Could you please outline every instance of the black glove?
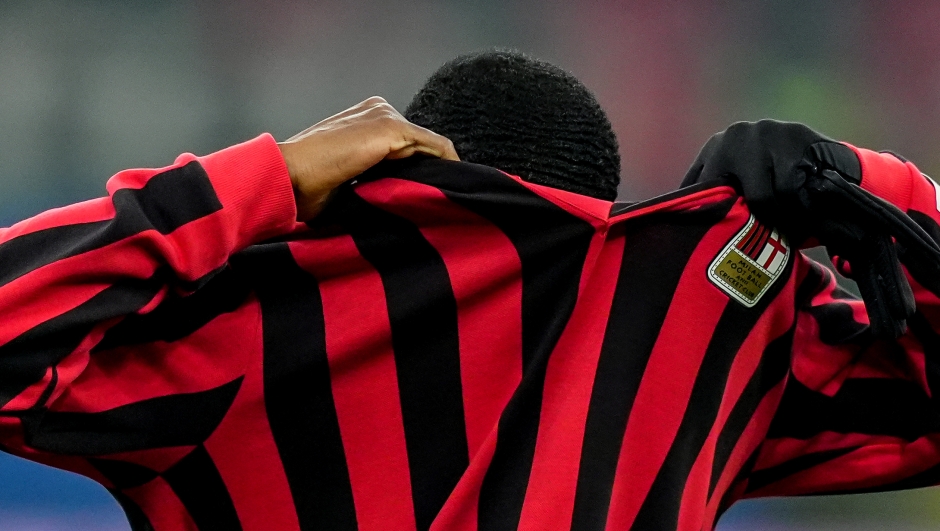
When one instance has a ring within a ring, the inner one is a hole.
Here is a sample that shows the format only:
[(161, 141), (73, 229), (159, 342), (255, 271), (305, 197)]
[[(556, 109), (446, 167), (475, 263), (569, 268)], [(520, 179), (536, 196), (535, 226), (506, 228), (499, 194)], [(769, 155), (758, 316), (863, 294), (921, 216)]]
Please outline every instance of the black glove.
[(682, 186), (730, 177), (739, 184), (749, 207), (762, 223), (778, 228), (795, 244), (803, 243), (812, 230), (812, 224), (802, 216), (809, 205), (805, 187), (807, 177), (823, 169), (835, 170), (856, 184), (861, 182), (861, 168), (857, 158), (850, 148), (825, 137), (802, 124), (764, 120), (757, 122), (739, 122), (711, 137), (702, 149), (683, 180)]
[[(739, 184), (750, 209), (765, 224), (776, 227), (797, 246), (814, 236), (832, 255), (838, 255), (849, 263), (867, 309), (873, 335), (893, 339), (906, 331), (906, 320), (915, 310), (912, 291), (901, 267), (902, 261), (912, 270), (940, 271), (940, 249), (915, 222), (894, 206), (858, 187), (863, 177), (859, 160), (851, 148), (831, 140), (800, 124), (766, 120), (754, 123), (738, 122), (708, 141), (685, 177), (683, 186), (730, 177)], [(929, 276), (931, 284), (940, 284), (939, 276), (928, 274), (914, 277)]]

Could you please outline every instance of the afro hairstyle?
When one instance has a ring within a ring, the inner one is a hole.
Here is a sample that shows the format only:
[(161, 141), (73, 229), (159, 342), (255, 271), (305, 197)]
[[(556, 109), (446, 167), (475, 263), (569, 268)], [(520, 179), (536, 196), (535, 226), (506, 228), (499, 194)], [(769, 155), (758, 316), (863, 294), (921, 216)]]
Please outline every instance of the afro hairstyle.
[(606, 200), (615, 200), (620, 179), (620, 159), (617, 140), (609, 120), (593, 94), (573, 75), (554, 65), (511, 50), (490, 50), (457, 57), (442, 66), (431, 76), (406, 108), (404, 115), (409, 121), (448, 137), (463, 161), (492, 166), (531, 182)]

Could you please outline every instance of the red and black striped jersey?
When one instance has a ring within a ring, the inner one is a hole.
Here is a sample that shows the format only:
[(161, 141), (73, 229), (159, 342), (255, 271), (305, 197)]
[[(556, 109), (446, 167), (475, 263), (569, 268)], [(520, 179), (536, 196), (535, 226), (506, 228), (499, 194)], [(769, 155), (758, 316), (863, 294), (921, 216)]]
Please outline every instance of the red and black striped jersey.
[[(309, 225), (296, 224), (290, 181), (276, 145), (268, 135), (205, 157), (184, 156), (168, 169), (122, 171), (108, 182), (109, 197), (46, 212), (0, 232), (0, 443), (5, 451), (89, 476), (106, 486), (123, 505), (134, 530), (298, 530), (711, 529), (722, 511), (741, 497), (909, 488), (940, 482), (940, 417), (937, 406), (940, 309), (937, 297), (912, 280), (918, 308), (907, 335), (892, 343), (871, 338), (863, 305), (838, 287), (832, 274), (789, 246), (776, 231), (755, 221), (734, 188), (722, 185), (695, 186), (637, 205), (614, 204), (523, 182), (491, 168), (436, 160), (413, 161), (386, 168), (384, 176), (344, 188), (326, 212)], [(861, 149), (867, 189), (895, 203), (940, 241), (938, 192), (913, 166)]]

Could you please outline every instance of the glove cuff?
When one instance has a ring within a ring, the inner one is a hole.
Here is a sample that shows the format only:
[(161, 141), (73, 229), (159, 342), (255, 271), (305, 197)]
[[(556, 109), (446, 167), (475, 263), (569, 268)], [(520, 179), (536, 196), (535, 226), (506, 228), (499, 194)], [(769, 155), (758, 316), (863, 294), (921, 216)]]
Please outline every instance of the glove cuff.
[(903, 161), (892, 154), (880, 153), (861, 148), (846, 143), (844, 144), (855, 152), (860, 162), (862, 173), (861, 188), (891, 203), (904, 212), (907, 212), (911, 204), (914, 175), (919, 175), (918, 170), (911, 163)]

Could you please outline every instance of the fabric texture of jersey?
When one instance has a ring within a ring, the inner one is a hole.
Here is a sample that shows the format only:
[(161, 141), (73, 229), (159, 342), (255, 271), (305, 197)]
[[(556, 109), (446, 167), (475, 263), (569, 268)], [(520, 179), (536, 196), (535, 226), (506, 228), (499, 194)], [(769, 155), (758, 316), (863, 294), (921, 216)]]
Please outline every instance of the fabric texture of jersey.
[[(523, 182), (487, 167), (433, 160), (412, 161), (384, 167), (382, 175), (343, 189), (327, 211), (308, 226), (296, 223), (290, 183), (275, 143), (266, 136), (205, 157), (184, 156), (168, 169), (123, 171), (108, 182), (109, 197), (46, 212), (0, 232), (0, 443), (7, 452), (90, 476), (115, 494), (135, 530), (307, 530), (710, 529), (729, 504), (744, 497), (900, 489), (940, 483), (940, 418), (937, 407), (940, 300), (911, 279), (918, 308), (907, 335), (894, 342), (872, 340), (863, 304), (838, 287), (831, 272), (792, 249), (769, 287), (748, 307), (708, 278), (716, 257), (732, 247), (769, 265), (753, 242), (733, 242), (753, 218), (730, 185), (696, 186), (631, 206), (610, 203)], [(940, 242), (937, 190), (917, 170), (859, 149), (871, 177), (861, 185), (902, 208)], [(764, 245), (781, 246), (776, 233), (764, 227)]]

